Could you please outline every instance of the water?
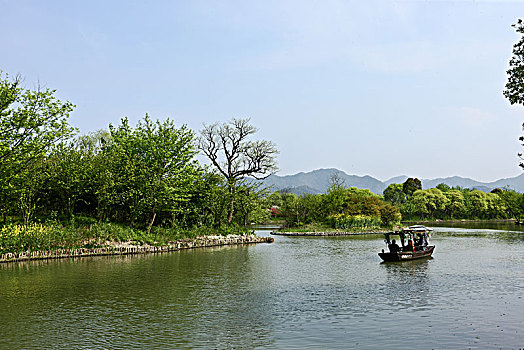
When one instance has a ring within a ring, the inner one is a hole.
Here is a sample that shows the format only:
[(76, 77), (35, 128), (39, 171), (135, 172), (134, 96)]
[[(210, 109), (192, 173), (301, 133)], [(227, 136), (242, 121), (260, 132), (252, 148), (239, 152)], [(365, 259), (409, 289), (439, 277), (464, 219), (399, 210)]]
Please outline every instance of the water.
[[(0, 265), (0, 349), (94, 349), (253, 348), (324, 348), (337, 349), (416, 348), (421, 349), (524, 348), (524, 232), (478, 228), (435, 228), (432, 241), (436, 248), (433, 259), (382, 264), (376, 253), (385, 246), (380, 236), (314, 238), (276, 236), (274, 244), (265, 244), (192, 250), (155, 255), (98, 257), (69, 260), (42, 261)], [(258, 231), (262, 235), (268, 235), (268, 231)]]

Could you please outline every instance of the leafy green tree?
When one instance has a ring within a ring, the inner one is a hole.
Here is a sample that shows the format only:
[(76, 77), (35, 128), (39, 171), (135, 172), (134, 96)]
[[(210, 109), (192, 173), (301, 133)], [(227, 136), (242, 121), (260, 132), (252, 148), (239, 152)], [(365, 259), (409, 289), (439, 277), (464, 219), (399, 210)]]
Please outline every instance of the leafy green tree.
[(78, 201), (87, 197), (87, 192), (93, 192), (93, 188), (89, 182), (89, 169), (92, 164), (90, 159), (85, 157), (84, 149), (83, 151), (76, 142), (70, 142), (72, 143), (59, 145), (55, 151), (47, 157), (44, 167), (43, 172), (46, 178), (41, 190), (41, 196), (45, 203), (46, 208), (70, 219), (74, 216), (75, 209)]
[(415, 207), (415, 211), (419, 214), (424, 218), (426, 215), (432, 218), (436, 217), (434, 216), (444, 212), (449, 202), (448, 198), (437, 188), (434, 188), (426, 190), (418, 190), (413, 193), (412, 201)]
[(111, 140), (105, 146), (103, 151), (110, 165), (109, 171), (110, 183), (114, 188), (106, 192), (108, 196), (107, 201), (112, 202), (123, 211), (128, 207), (131, 223), (140, 218), (146, 218), (146, 226), (149, 233), (159, 211), (163, 212), (169, 216), (174, 216), (178, 210), (183, 210), (181, 204), (189, 200), (190, 189), (194, 179), (198, 174), (196, 161), (194, 157), (197, 152), (193, 132), (184, 125), (177, 129), (171, 120), (153, 122), (147, 114), (137, 125), (135, 129), (130, 127), (126, 118), (122, 119), (121, 124), (117, 127), (110, 125)]
[(388, 186), (383, 192), (384, 198), (386, 201), (391, 203), (395, 205), (400, 205), (406, 202), (406, 195), (403, 190), (403, 185), (401, 184), (397, 184), (393, 183)]
[[(74, 129), (70, 127), (67, 121), (74, 106), (71, 102), (62, 102), (55, 97), (55, 90), (39, 88), (35, 90), (24, 89), (20, 85), (21, 78), (19, 76), (12, 80), (0, 71), (0, 199), (3, 204), (2, 210), (4, 217), (9, 205), (16, 210), (13, 206), (13, 198), (21, 198), (13, 192), (24, 190), (23, 198), (34, 197), (34, 193), (27, 193), (31, 189), (35, 190), (36, 186), (24, 186), (23, 179), (30, 179), (45, 156), (49, 152), (58, 144), (72, 136)], [(27, 209), (24, 218), (28, 212)]]
[(402, 218), (402, 216), (399, 209), (393, 205), (389, 203), (383, 203), (385, 204), (380, 207), (380, 217), (383, 225), (388, 226), (390, 226), (394, 224), (399, 224)]
[(450, 190), (451, 188), (450, 186), (444, 183), (441, 183), (437, 185), (436, 188), (442, 191), (442, 192), (446, 192)]
[(301, 198), (303, 203), (302, 208), (302, 221), (307, 224), (308, 223), (323, 221), (323, 217), (321, 216), (322, 208), (322, 196), (317, 194), (318, 195), (310, 194), (305, 194)]
[(181, 213), (182, 217), (178, 219), (181, 223), (190, 226), (205, 226), (219, 228), (226, 222), (226, 217), (228, 206), (228, 192), (222, 176), (208, 169), (204, 172), (202, 176), (198, 177), (191, 188), (191, 193), (190, 200), (186, 205), (186, 209), (185, 213)]
[(276, 192), (271, 193), (267, 199), (267, 204), (268, 208), (272, 207), (273, 206), (277, 207), (281, 207), (283, 202), (283, 196), (281, 192), (279, 191), (274, 191)]
[(264, 179), (277, 171), (275, 156), (279, 153), (274, 144), (270, 141), (263, 140), (255, 141), (250, 141), (249, 137), (258, 131), (255, 127), (249, 124), (249, 119), (234, 119), (228, 123), (205, 125), (201, 131), (201, 135), (199, 145), (200, 150), (207, 156), (213, 165), (224, 178), (227, 184), (230, 197), (229, 208), (227, 216), (228, 223), (232, 223), (235, 204), (235, 196), (237, 188), (241, 181), (248, 176), (258, 179)]
[(524, 195), (520, 193), (513, 190), (506, 189), (495, 192), (504, 203), (507, 211), (517, 222), (522, 222), (522, 218), (524, 217)]
[[(524, 105), (524, 24), (522, 19), (518, 19), (516, 23), (512, 25), (515, 29), (521, 36), (519, 40), (513, 46), (513, 55), (508, 63), (510, 67), (507, 71), (508, 79), (505, 86), (505, 90), (503, 92), (504, 96), (509, 100), (510, 104), (519, 104)], [(522, 136), (518, 139), (522, 142), (524, 141), (524, 136)], [(520, 162), (520, 167), (524, 168), (524, 163)], [(517, 155), (522, 158), (522, 152)]]
[(237, 215), (236, 223), (240, 225), (246, 226), (251, 223), (260, 223), (269, 220), (270, 214), (269, 208), (266, 204), (265, 198), (268, 196), (268, 190), (266, 189), (261, 190), (259, 184), (255, 183), (244, 182), (241, 186), (238, 186), (235, 192), (235, 203), (237, 203)]
[(468, 205), (467, 208), (470, 218), (483, 218), (488, 210), (488, 205), (486, 193), (482, 191), (478, 190), (467, 191)]
[(451, 190), (443, 192), (448, 200), (448, 205), (446, 206), (446, 210), (450, 218), (453, 219), (455, 215), (459, 214), (460, 215), (465, 209), (464, 196), (462, 192), (458, 190)]
[(494, 193), (486, 193), (487, 209), (486, 215), (485, 215), (484, 219), (492, 219), (503, 218), (506, 211), (506, 207), (503, 201), (500, 196)]
[(338, 186), (335, 184), (329, 187), (326, 194), (323, 197), (323, 213), (324, 217), (331, 215), (340, 213), (344, 212), (346, 203), (347, 196), (347, 192), (345, 188)]
[(422, 189), (422, 185), (421, 181), (417, 178), (409, 178), (402, 184), (403, 188), (403, 191), (407, 197), (409, 197), (413, 195), (415, 191), (420, 190)]
[(509, 62), (510, 69), (506, 72), (508, 76), (508, 80), (505, 86), (505, 90), (503, 92), (504, 96), (508, 99), (511, 104), (524, 104), (524, 24), (522, 19), (518, 19), (516, 23), (511, 26), (515, 28), (517, 33), (521, 34), (520, 39), (513, 46), (513, 55)]
[(286, 222), (286, 225), (290, 227), (300, 224), (301, 210), (301, 203), (300, 198), (296, 195), (291, 193), (287, 193), (283, 195), (283, 201), (281, 209), (281, 212)]

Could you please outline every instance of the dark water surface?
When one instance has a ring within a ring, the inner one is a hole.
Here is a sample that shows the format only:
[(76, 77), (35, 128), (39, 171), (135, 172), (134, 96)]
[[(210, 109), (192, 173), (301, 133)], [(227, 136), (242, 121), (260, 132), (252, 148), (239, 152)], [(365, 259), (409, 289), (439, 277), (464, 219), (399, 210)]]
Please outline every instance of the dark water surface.
[[(406, 349), (524, 348), (524, 232), (479, 228), (435, 228), (432, 241), (436, 248), (433, 259), (382, 264), (376, 253), (384, 247), (381, 235), (336, 238), (276, 237), (274, 244), (265, 244), (190, 250), (164, 254), (121, 257), (99, 257), (70, 260), (42, 261), (0, 265), (0, 349), (147, 349), (200, 348), (279, 348), (291, 349), (312, 348)], [(268, 235), (268, 231), (258, 231), (262, 235)]]

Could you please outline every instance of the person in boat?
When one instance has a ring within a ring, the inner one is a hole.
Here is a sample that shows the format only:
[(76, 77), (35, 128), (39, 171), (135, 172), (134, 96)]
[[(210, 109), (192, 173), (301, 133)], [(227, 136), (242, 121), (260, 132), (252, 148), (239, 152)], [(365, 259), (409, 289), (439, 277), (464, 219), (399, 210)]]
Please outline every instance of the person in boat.
[(402, 247), (405, 247), (405, 236), (404, 232), (400, 232), (400, 236), (401, 242)]
[(422, 245), (422, 238), (420, 234), (417, 234), (415, 240), (414, 238), (414, 243), (415, 247), (423, 246)]
[(424, 247), (428, 246), (427, 232), (426, 234), (425, 232), (422, 236), (422, 246)]
[(396, 242), (396, 241), (397, 240), (393, 239), (391, 244), (388, 245), (389, 251), (392, 252), (397, 252), (401, 249), (400, 248)]
[(411, 237), (408, 241), (408, 244), (404, 247), (404, 251), (414, 251), (414, 246), (413, 242), (414, 243), (412, 238)]

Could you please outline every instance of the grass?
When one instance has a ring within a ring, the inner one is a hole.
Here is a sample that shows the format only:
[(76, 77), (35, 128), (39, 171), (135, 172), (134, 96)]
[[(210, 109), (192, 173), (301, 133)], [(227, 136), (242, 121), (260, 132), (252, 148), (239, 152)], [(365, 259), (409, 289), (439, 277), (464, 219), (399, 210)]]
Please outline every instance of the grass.
[(179, 240), (196, 238), (197, 236), (239, 234), (244, 234), (250, 232), (245, 227), (231, 226), (219, 229), (214, 229), (205, 227), (192, 229), (153, 227), (150, 233), (146, 231), (115, 223), (97, 223), (85, 218), (63, 225), (57, 222), (23, 224), (8, 224), (0, 227), (0, 254), (12, 252), (52, 250), (59, 249), (92, 248), (107, 246), (107, 242), (127, 242), (132, 241), (139, 245), (146, 244), (160, 246)]
[(389, 229), (384, 227), (377, 226), (371, 227), (355, 227), (347, 228), (341, 229), (343, 228), (336, 229), (328, 225), (321, 223), (312, 223), (308, 224), (303, 224), (297, 227), (288, 228), (284, 228), (279, 230), (281, 232), (344, 232), (355, 233), (377, 231), (381, 231)]

